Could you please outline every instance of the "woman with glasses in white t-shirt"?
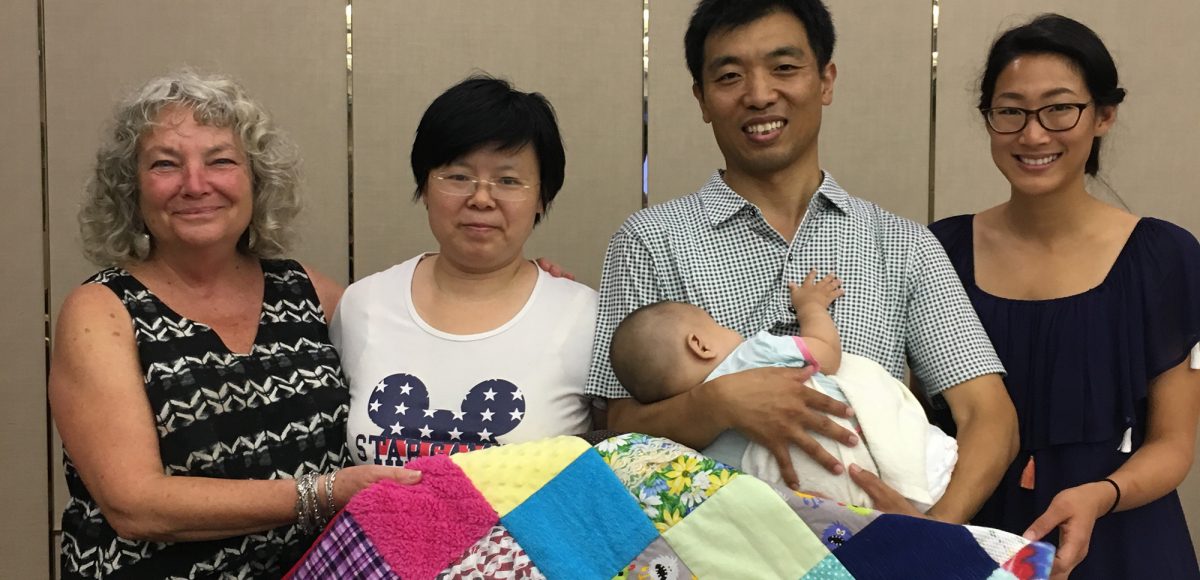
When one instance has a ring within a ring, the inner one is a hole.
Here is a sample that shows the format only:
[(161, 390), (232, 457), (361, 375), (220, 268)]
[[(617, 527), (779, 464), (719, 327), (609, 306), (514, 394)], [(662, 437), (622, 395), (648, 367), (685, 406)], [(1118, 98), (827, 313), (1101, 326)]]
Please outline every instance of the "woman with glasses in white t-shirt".
[(418, 126), (411, 155), (417, 200), (424, 205), (438, 248), (356, 282), (346, 290), (332, 324), (331, 336), (340, 353), (352, 393), (346, 442), (355, 463), (402, 466), (416, 457), (453, 453), (551, 436), (586, 432), (591, 427), (591, 407), (583, 392), (592, 346), (597, 293), (582, 284), (544, 272), (524, 255), (524, 245), (562, 187), (566, 160), (553, 109), (541, 94), (516, 91), (506, 81), (474, 76), (447, 90), (430, 104)]

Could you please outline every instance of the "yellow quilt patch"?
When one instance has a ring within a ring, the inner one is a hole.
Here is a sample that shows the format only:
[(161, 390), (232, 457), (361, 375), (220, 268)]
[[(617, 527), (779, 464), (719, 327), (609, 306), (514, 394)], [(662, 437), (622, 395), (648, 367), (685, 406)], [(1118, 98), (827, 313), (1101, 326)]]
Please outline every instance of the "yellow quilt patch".
[(571, 436), (562, 436), (518, 445), (506, 445), (473, 452), (452, 455), (451, 460), (458, 465), (501, 517), (523, 502), (582, 454), (592, 448), (582, 439)]

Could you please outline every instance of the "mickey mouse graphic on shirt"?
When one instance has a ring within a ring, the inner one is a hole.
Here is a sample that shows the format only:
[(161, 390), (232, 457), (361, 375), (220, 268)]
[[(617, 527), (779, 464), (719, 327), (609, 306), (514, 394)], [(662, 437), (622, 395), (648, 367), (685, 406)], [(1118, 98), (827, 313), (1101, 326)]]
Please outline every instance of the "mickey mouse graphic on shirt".
[(367, 437), (374, 450), (376, 464), (402, 466), (415, 457), (462, 452), (499, 445), (497, 438), (514, 430), (524, 418), (526, 407), (523, 392), (511, 382), (501, 379), (483, 381), (470, 389), (457, 410), (430, 408), (429, 390), (420, 379), (413, 375), (401, 373), (388, 376), (374, 386), (369, 400), (368, 413), (372, 422), (381, 429), (380, 435)]

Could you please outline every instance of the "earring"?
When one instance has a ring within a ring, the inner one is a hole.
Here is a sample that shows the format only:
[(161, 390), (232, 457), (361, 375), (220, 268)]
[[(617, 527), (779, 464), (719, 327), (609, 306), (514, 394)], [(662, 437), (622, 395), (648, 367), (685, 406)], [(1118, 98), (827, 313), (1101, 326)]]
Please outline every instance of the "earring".
[(143, 260), (147, 258), (150, 252), (151, 246), (151, 239), (149, 233), (144, 231), (142, 233), (134, 236), (132, 246), (132, 250), (135, 258), (139, 260)]

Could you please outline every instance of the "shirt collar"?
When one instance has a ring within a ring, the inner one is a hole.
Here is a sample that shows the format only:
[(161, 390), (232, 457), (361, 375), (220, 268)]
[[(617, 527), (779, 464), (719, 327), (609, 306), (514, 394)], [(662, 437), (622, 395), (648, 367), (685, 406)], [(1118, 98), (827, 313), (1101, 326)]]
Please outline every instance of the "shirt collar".
[[(746, 207), (754, 207), (751, 203), (731, 189), (724, 181), (721, 170), (716, 170), (698, 193), (703, 207), (712, 226), (720, 225)], [(810, 208), (818, 210), (834, 207), (846, 215), (851, 211), (849, 195), (834, 179), (829, 172), (823, 170), (823, 179), (814, 196), (814, 203), (810, 202)]]

